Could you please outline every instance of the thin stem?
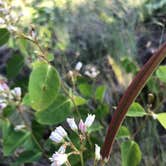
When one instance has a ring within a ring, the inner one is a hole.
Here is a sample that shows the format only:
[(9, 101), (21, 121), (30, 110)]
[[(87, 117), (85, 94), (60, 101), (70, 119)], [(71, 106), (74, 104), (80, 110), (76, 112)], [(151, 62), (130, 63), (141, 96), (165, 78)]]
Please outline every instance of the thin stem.
[(83, 153), (81, 150), (80, 154), (81, 166), (84, 166)]
[(67, 88), (66, 88), (64, 83), (63, 82), (62, 80), (61, 83), (63, 89), (65, 93), (71, 100), (74, 106), (75, 110), (77, 113), (80, 119), (81, 119), (81, 116), (78, 110), (78, 107), (77, 107), (75, 102), (74, 99), (73, 95), (71, 96), (68, 91)]
[(19, 33), (18, 36), (20, 38), (22, 38), (30, 41), (36, 45), (42, 54), (43, 55), (39, 55), (40, 57), (48, 63), (49, 63), (47, 59), (44, 51), (38, 42), (38, 40), (36, 39), (34, 40), (31, 38), (22, 33)]

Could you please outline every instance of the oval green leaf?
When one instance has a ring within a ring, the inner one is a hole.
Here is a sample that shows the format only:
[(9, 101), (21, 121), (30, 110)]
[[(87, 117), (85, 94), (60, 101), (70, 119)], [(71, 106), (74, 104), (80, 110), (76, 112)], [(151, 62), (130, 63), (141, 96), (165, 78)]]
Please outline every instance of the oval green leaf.
[(117, 139), (124, 138), (129, 138), (130, 136), (130, 132), (127, 127), (123, 126), (121, 126), (116, 137)]
[(166, 66), (161, 66), (157, 69), (156, 74), (156, 76), (162, 81), (166, 83)]
[(0, 46), (1, 46), (7, 43), (9, 39), (10, 35), (9, 31), (5, 28), (0, 28)]
[(138, 166), (141, 160), (142, 156), (142, 154), (138, 144), (136, 142), (132, 141), (125, 141), (127, 142), (123, 142), (121, 145), (121, 152), (122, 162), (122, 166)]
[(134, 102), (130, 107), (126, 115), (126, 116), (131, 117), (142, 117), (146, 115), (146, 113), (143, 107), (138, 103)]
[(31, 103), (32, 108), (36, 110), (36, 111), (40, 111), (48, 108), (54, 101), (56, 97), (60, 87), (60, 79), (56, 69), (49, 64), (42, 62), (36, 62), (33, 67), (32, 74), (31, 72), (29, 83), (28, 90), (29, 88), (29, 95)]
[(52, 105), (50, 105), (47, 109), (42, 111), (36, 112), (36, 118), (39, 123), (47, 125), (52, 125), (57, 124), (61, 122), (65, 121), (65, 119), (69, 116), (71, 112), (70, 113), (71, 104), (70, 106), (70, 101), (63, 96), (58, 96), (55, 101), (54, 101)]
[(157, 114), (157, 119), (164, 128), (166, 129), (166, 113), (161, 113)]

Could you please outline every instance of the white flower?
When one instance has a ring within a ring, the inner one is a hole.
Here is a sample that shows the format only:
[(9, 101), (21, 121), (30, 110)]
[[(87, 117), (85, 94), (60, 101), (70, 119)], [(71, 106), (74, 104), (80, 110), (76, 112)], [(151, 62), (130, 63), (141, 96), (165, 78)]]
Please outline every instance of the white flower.
[(3, 103), (5, 102), (1, 103), (0, 104), (0, 110), (3, 110), (7, 105), (7, 103)]
[(4, 82), (0, 82), (0, 93), (1, 91), (5, 91), (9, 90), (9, 89), (8, 85)]
[(53, 141), (57, 143), (63, 142), (64, 141), (64, 137), (68, 136), (67, 135), (66, 131), (64, 130), (62, 126), (60, 126), (56, 128), (51, 134), (49, 138)]
[(101, 71), (97, 70), (98, 69), (94, 66), (92, 65), (88, 65), (87, 64), (86, 69), (84, 73), (85, 75), (91, 78), (96, 78), (97, 76), (100, 72)]
[(81, 120), (80, 120), (79, 125), (79, 129), (83, 134), (87, 131), (87, 127), (88, 129), (92, 124), (94, 122), (95, 116), (96, 115), (88, 114), (88, 117), (86, 119), (84, 123), (81, 118)]
[(101, 158), (100, 152), (100, 148), (96, 143), (95, 145), (95, 158), (96, 160), (100, 160)]
[(63, 138), (67, 136), (67, 133), (62, 126), (60, 126), (56, 128), (55, 131), (56, 132), (62, 137), (63, 137)]
[(88, 115), (88, 116), (85, 121), (85, 125), (86, 127), (90, 127), (94, 121), (95, 117), (95, 115), (89, 114)]
[(64, 144), (61, 146), (60, 147), (58, 151), (58, 153), (65, 153), (66, 149), (66, 145)]
[(16, 126), (15, 126), (14, 130), (17, 131), (21, 130), (22, 129), (27, 127), (24, 125), (18, 125)]
[(79, 127), (80, 131), (84, 134), (85, 133), (87, 129), (85, 124), (82, 120), (82, 118), (79, 123)]
[(22, 98), (21, 97), (21, 88), (20, 87), (16, 87), (12, 90), (11, 91), (12, 95), (13, 95), (18, 99)]
[(70, 127), (73, 131), (77, 131), (78, 129), (78, 128), (75, 122), (74, 118), (67, 118), (67, 122)]
[(158, 115), (152, 112), (152, 117), (155, 121), (157, 119)]
[(11, 32), (16, 32), (17, 31), (17, 27), (10, 25), (6, 28)]
[(82, 62), (78, 62), (75, 67), (75, 70), (80, 71), (80, 69), (81, 69), (83, 65)]
[(51, 166), (60, 166), (64, 164), (65, 163), (66, 163), (68, 155), (67, 157), (67, 154), (63, 153), (55, 152), (50, 159), (51, 163), (52, 162)]
[(63, 141), (64, 140), (62, 136), (61, 136), (55, 131), (53, 131), (49, 137), (51, 140), (57, 143), (59, 143)]
[(4, 24), (5, 22), (5, 20), (1, 18), (0, 19), (0, 24)]

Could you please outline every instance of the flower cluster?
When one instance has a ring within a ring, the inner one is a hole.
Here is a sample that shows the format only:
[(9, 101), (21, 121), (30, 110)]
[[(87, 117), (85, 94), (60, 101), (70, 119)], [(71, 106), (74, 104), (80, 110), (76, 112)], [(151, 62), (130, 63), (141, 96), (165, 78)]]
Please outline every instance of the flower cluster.
[(93, 79), (97, 77), (100, 73), (100, 72), (96, 67), (96, 66), (89, 64), (91, 65), (87, 65), (85, 69), (84, 75), (85, 75)]
[(22, 15), (22, 13), (18, 14), (16, 13), (18, 12), (15, 12), (16, 7), (14, 6), (9, 6), (9, 4), (5, 1), (0, 0), (0, 25), (3, 26), (7, 27), (8, 30), (12, 32), (13, 32), (17, 31), (17, 27), (15, 26), (16, 24), (20, 19)]
[(0, 110), (2, 110), (9, 104), (14, 102), (16, 105), (21, 99), (21, 89), (20, 87), (16, 87), (13, 89), (11, 91), (7, 84), (3, 81), (1, 79), (0, 84)]
[[(67, 132), (65, 130), (62, 126), (58, 126), (50, 135), (49, 137), (53, 142), (58, 143), (62, 143), (62, 145), (58, 151), (54, 153), (50, 159), (50, 160), (52, 163), (52, 165), (50, 166), (59, 166), (67, 162), (68, 162), (68, 156), (72, 154), (76, 154), (79, 155), (80, 153), (79, 151), (71, 141), (69, 137), (68, 136)], [(92, 125), (95, 119), (95, 115), (89, 114), (88, 113), (87, 119), (86, 117), (85, 122), (81, 119), (78, 125), (76, 123), (74, 119), (75, 118), (67, 118), (67, 122), (72, 131), (76, 132), (80, 137), (81, 139), (82, 137), (86, 138), (86, 133), (88, 132), (88, 128)], [(97, 145), (95, 145), (95, 160), (100, 160), (100, 147)], [(73, 151), (73, 152), (66, 154), (66, 146), (70, 146)]]

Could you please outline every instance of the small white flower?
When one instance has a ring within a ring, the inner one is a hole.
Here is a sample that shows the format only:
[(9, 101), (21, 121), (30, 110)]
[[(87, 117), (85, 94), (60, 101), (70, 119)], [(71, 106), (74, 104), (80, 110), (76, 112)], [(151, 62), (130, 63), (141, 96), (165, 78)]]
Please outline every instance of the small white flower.
[(96, 144), (95, 145), (95, 158), (97, 161), (101, 159), (100, 151), (100, 147)]
[(0, 19), (0, 24), (5, 24), (5, 20), (1, 18)]
[(5, 102), (1, 103), (0, 104), (0, 110), (3, 110), (7, 105), (7, 103), (3, 103)]
[(78, 128), (75, 122), (74, 118), (67, 118), (67, 122), (70, 127), (73, 131), (77, 131), (78, 129)]
[(49, 138), (53, 141), (57, 143), (63, 142), (64, 141), (64, 137), (67, 137), (67, 132), (62, 128), (64, 127), (60, 126), (56, 128), (51, 134)]
[(65, 163), (66, 163), (68, 156), (67, 154), (63, 153), (55, 152), (50, 159), (51, 163), (52, 162), (51, 166), (60, 166), (64, 164)]
[(4, 14), (8, 14), (9, 12), (9, 10), (4, 8), (0, 8), (0, 13)]
[(17, 131), (21, 130), (22, 129), (27, 127), (24, 125), (18, 125), (16, 126), (15, 126), (14, 130)]
[(17, 27), (10, 25), (6, 28), (11, 32), (16, 32), (17, 31)]
[(8, 91), (9, 89), (8, 85), (4, 82), (0, 82), (0, 92), (4, 91)]
[(60, 147), (58, 151), (58, 153), (65, 153), (66, 149), (66, 145), (64, 144), (61, 146)]
[(21, 88), (20, 87), (16, 87), (12, 90), (11, 91), (12, 95), (13, 95), (18, 99), (22, 98), (21, 97)]
[(82, 120), (82, 118), (79, 123), (79, 130), (84, 134), (85, 133), (87, 129), (85, 124)]
[(158, 115), (154, 113), (152, 113), (152, 117), (155, 121), (157, 119)]
[(80, 71), (80, 69), (81, 69), (83, 65), (82, 62), (78, 62), (75, 67), (75, 70)]
[(85, 121), (85, 125), (86, 127), (90, 127), (94, 121), (95, 117), (95, 115), (89, 114), (88, 115), (88, 116)]
[(62, 137), (63, 137), (63, 138), (67, 136), (67, 133), (62, 126), (60, 126), (56, 128), (55, 131), (56, 132)]
[(61, 136), (55, 131), (53, 131), (49, 137), (50, 139), (56, 143), (59, 143), (63, 141), (64, 140), (62, 136)]

